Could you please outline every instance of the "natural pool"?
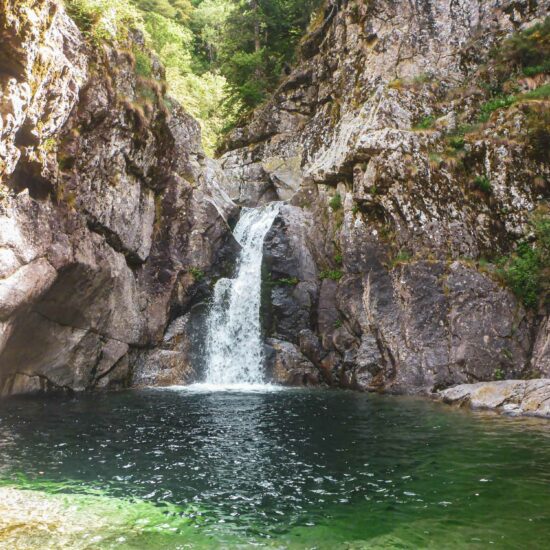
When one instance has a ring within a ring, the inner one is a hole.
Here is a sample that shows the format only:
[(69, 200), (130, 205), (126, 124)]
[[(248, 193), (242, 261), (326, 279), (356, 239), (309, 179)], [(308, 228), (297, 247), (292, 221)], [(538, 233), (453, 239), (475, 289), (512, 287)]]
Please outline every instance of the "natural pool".
[(267, 547), (286, 548), (547, 548), (550, 540), (550, 422), (533, 419), (517, 419), (457, 410), (421, 399), (386, 397), (339, 391), (289, 390), (245, 393), (148, 390), (60, 399), (12, 399), (0, 403), (0, 548), (126, 548), (145, 549)]

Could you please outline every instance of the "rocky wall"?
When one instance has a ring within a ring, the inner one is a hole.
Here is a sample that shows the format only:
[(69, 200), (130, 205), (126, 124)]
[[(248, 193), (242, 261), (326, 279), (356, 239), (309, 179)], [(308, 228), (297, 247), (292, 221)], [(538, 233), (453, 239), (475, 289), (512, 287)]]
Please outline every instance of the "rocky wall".
[(288, 383), (323, 383), (363, 389), (402, 392), (429, 392), (459, 383), (548, 375), (547, 301), (542, 296), (538, 307), (527, 309), (503, 283), (496, 266), (497, 258), (510, 253), (527, 234), (530, 214), (547, 204), (550, 193), (550, 158), (535, 151), (527, 138), (533, 120), (548, 115), (548, 99), (529, 100), (529, 91), (545, 85), (547, 77), (517, 78), (514, 101), (482, 118), (483, 109), (491, 98), (486, 85), (493, 70), (494, 54), (508, 37), (544, 20), (549, 2), (424, 0), (413, 3), (397, 0), (334, 2), (327, 2), (322, 19), (302, 42), (299, 61), (271, 99), (255, 112), (248, 124), (231, 132), (220, 160), (228, 178), (228, 194), (240, 204), (253, 205), (275, 199), (287, 201), (267, 238), (264, 310), (269, 362), (277, 380)]
[(76, 391), (133, 385), (182, 382), (193, 374), (188, 354), (176, 352), (184, 334), (175, 339), (165, 331), (209, 294), (212, 278), (224, 273), (238, 249), (227, 223), (239, 212), (223, 189), (223, 175), (216, 163), (205, 158), (201, 145), (199, 125), (165, 94), (163, 69), (153, 56), (151, 78), (136, 75), (134, 50), (146, 51), (142, 35), (135, 31), (126, 41), (90, 44), (59, 3), (51, 0), (7, 1), (0, 10), (0, 86), (1, 92), (0, 153), (0, 393), (4, 395), (42, 390)]

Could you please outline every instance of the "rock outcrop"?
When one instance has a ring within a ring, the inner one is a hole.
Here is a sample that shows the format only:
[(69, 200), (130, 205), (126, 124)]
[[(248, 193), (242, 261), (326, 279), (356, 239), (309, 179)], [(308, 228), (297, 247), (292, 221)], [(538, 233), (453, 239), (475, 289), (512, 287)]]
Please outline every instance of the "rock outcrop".
[(164, 94), (162, 66), (152, 57), (153, 78), (137, 76), (133, 50), (144, 50), (143, 38), (137, 31), (124, 42), (110, 41), (91, 46), (60, 4), (52, 0), (23, 1), (7, 0), (0, 11), (0, 145), (0, 394), (55, 389), (77, 390), (184, 381), (190, 374), (190, 363), (181, 351), (181, 339), (165, 332), (208, 294), (212, 277), (223, 274), (238, 248), (227, 223), (239, 213), (223, 189), (223, 176), (215, 162), (206, 159), (201, 148), (199, 125)]
[(479, 409), (492, 409), (509, 414), (535, 416), (550, 418), (550, 379), (538, 379), (536, 380), (511, 380), (462, 385), (447, 389), (439, 393), (437, 397), (447, 403)]
[(273, 341), (270, 363), (279, 380), (286, 381), (282, 366), (289, 365), (288, 380), (312, 380), (310, 363), (315, 366), (323, 383), (362, 389), (401, 392), (430, 392), (460, 383), (548, 374), (548, 301), (541, 300), (539, 310), (528, 310), (499, 279), (494, 260), (511, 252), (527, 231), (529, 216), (549, 199), (550, 159), (528, 140), (534, 120), (548, 115), (548, 99), (531, 100), (526, 92), (547, 82), (546, 77), (517, 79), (515, 97), (499, 109), (487, 104), (491, 97), (487, 90), (494, 70), (494, 53), (509, 36), (545, 19), (549, 2), (423, 0), (419, 2), (379, 0), (370, 2), (330, 0), (320, 23), (302, 42), (299, 62), (271, 99), (256, 112), (248, 124), (231, 132), (220, 161), (228, 178), (228, 194), (240, 204), (253, 205), (277, 198), (288, 202), (265, 240), (265, 332)]

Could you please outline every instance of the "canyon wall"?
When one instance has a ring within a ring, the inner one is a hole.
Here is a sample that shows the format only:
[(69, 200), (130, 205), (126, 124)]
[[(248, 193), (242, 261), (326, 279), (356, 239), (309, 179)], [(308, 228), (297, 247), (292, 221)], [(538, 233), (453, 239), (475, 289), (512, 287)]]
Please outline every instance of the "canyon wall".
[[(219, 161), (207, 159), (201, 149), (199, 125), (166, 95), (163, 69), (137, 30), (122, 40), (93, 40), (82, 31), (55, 0), (6, 0), (0, 13), (0, 394), (66, 390), (76, 391), (189, 382), (201, 375), (193, 370), (206, 302), (218, 277), (231, 273), (238, 247), (229, 230), (242, 205), (255, 206), (271, 200), (286, 201), (265, 240), (262, 311), (268, 376), (281, 383), (326, 385), (396, 392), (430, 392), (457, 384), (503, 379), (550, 376), (549, 300), (541, 294), (535, 304), (525, 304), (503, 280), (498, 259), (513, 255), (521, 243), (533, 243), (530, 225), (533, 215), (548, 216), (550, 166), (544, 124), (548, 121), (547, 72), (506, 78), (498, 94), (491, 88), (501, 71), (496, 54), (510, 38), (545, 20), (550, 2), (541, 0), (420, 0), (329, 1), (300, 45), (297, 62), (273, 96), (226, 139)], [(141, 76), (135, 59), (145, 55), (152, 71)]]
[(84, 36), (59, 3), (52, 0), (7, 0), (0, 10), (0, 305), (0, 393), (4, 395), (41, 390), (82, 390), (180, 382), (192, 374), (181, 348), (186, 344), (180, 317), (210, 291), (210, 279), (225, 272), (237, 249), (227, 222), (239, 213), (220, 186), (223, 177), (215, 163), (203, 155), (198, 124), (165, 94), (163, 69), (154, 57), (149, 58), (153, 74), (148, 78), (137, 75), (135, 54), (148, 55), (142, 34), (134, 32), (123, 43), (107, 40), (97, 43)]
[(490, 85), (497, 70), (495, 55), (508, 38), (544, 20), (550, 4), (544, 1), (406, 0), (329, 1), (316, 26), (302, 42), (296, 66), (269, 101), (244, 126), (233, 131), (225, 145), (221, 162), (228, 179), (230, 196), (239, 204), (252, 205), (275, 199), (287, 201), (266, 240), (264, 311), (270, 370), (281, 383), (326, 384), (373, 390), (425, 393), (457, 384), (497, 379), (550, 376), (547, 298), (541, 296), (536, 307), (526, 308), (498, 277), (497, 258), (508, 255), (529, 232), (528, 222), (534, 211), (547, 210), (550, 170), (548, 144), (530, 141), (532, 125), (548, 118), (548, 98), (528, 92), (549, 85), (546, 73), (505, 82), (501, 108), (496, 109)]

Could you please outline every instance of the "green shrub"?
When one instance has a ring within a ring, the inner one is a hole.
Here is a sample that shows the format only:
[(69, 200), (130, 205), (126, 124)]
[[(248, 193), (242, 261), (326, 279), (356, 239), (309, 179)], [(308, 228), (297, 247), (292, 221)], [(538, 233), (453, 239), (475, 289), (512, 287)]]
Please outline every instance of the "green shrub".
[(408, 262), (412, 257), (412, 255), (409, 251), (405, 249), (401, 249), (392, 261), (390, 266), (394, 267), (399, 264)]
[(525, 93), (522, 97), (524, 98), (537, 100), (538, 99), (546, 99), (550, 98), (550, 82)]
[(494, 372), (494, 379), (497, 380), (503, 380), (505, 376), (504, 375), (503, 371), (499, 368), (496, 368)]
[(47, 153), (53, 152), (56, 148), (57, 144), (57, 140), (53, 137), (49, 137), (42, 142), (42, 149)]
[(334, 324), (335, 329), (336, 328), (338, 328), (342, 327), (343, 324), (341, 319), (337, 319)]
[(423, 118), (418, 122), (414, 128), (417, 129), (427, 129), (431, 127), (435, 121), (436, 120), (434, 116), (428, 116)]
[(550, 73), (550, 61), (547, 61), (542, 64), (533, 66), (523, 67), (523, 75), (531, 77), (544, 73)]
[(135, 70), (138, 75), (144, 78), (150, 78), (152, 75), (152, 65), (151, 60), (148, 54), (144, 52), (140, 51), (134, 51), (135, 59)]
[(510, 72), (510, 68), (522, 69), (523, 72), (529, 76), (549, 71), (550, 67), (550, 17), (547, 17), (544, 22), (536, 24), (525, 30), (514, 34), (503, 42), (498, 50), (493, 53), (497, 61), (497, 71), (503, 75), (508, 76)]
[(277, 284), (289, 286), (293, 286), (297, 285), (300, 281), (297, 277), (292, 277), (290, 278), (281, 278), (274, 281)]
[(324, 270), (320, 272), (319, 277), (321, 280), (328, 279), (336, 281), (338, 281), (342, 278), (343, 274), (344, 273), (340, 270)]
[(542, 207), (531, 216), (530, 226), (534, 234), (534, 243), (523, 242), (518, 246), (514, 254), (499, 261), (499, 272), (510, 288), (527, 307), (536, 307), (541, 297), (545, 303), (548, 299), (550, 263), (550, 208)]
[(343, 257), (341, 253), (338, 253), (334, 255), (334, 261), (337, 265), (341, 265), (343, 260)]
[(341, 208), (342, 208), (342, 198), (340, 194), (336, 193), (329, 201), (329, 205), (332, 210), (337, 210)]
[(456, 135), (449, 138), (449, 143), (452, 148), (456, 150), (460, 150), (464, 148), (465, 142), (465, 140), (463, 136), (459, 135)]
[(97, 44), (105, 40), (124, 40), (131, 29), (143, 29), (143, 21), (142, 16), (130, 0), (65, 0), (67, 11), (83, 33), (88, 39)]
[(478, 266), (481, 270), (489, 268), (491, 265), (491, 263), (484, 257), (480, 257), (478, 260)]
[(489, 179), (485, 176), (476, 176), (475, 180), (474, 178), (474, 183), (475, 187), (485, 193), (491, 193), (492, 191), (492, 185)]
[(505, 280), (512, 290), (523, 302), (528, 307), (534, 307), (537, 305), (539, 293), (539, 283), (538, 279), (539, 269), (539, 261), (537, 253), (532, 247), (525, 243), (518, 247), (514, 256), (508, 259), (502, 269), (502, 273)]
[(487, 102), (481, 105), (480, 110), (480, 114), (478, 118), (479, 122), (487, 122), (493, 112), (499, 109), (503, 108), (507, 108), (512, 105), (517, 101), (517, 97), (513, 95), (507, 96), (498, 96), (493, 98)]
[(198, 282), (202, 280), (204, 278), (205, 274), (200, 268), (195, 267), (191, 267), (189, 270), (195, 281)]

